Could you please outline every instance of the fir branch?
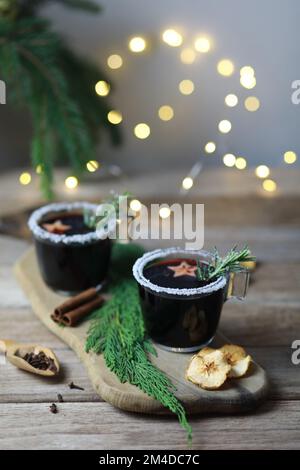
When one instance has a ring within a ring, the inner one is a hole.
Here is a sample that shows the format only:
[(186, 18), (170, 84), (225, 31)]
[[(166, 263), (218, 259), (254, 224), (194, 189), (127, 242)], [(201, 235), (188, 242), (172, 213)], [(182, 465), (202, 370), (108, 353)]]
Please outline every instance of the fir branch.
[[(95, 159), (95, 152), (100, 126), (105, 127), (109, 132), (114, 143), (120, 142), (120, 132), (117, 127), (109, 124), (106, 117), (108, 110), (106, 99), (100, 98), (94, 93), (94, 84), (101, 76), (97, 68), (74, 56), (64, 45), (59, 36), (51, 30), (48, 21), (32, 16), (20, 15), (15, 18), (1, 16), (0, 10), (0, 60), (3, 77), (9, 87), (10, 97), (18, 105), (29, 109), (33, 123), (33, 136), (31, 148), (31, 159), (34, 165), (44, 169), (40, 173), (42, 191), (48, 199), (52, 194), (53, 168), (57, 160), (68, 162), (74, 173), (78, 176), (85, 170), (87, 161)], [(44, 108), (42, 121), (40, 107)]]
[(136, 386), (177, 415), (180, 423), (187, 432), (190, 440), (191, 436), (191, 428), (187, 420), (184, 408), (175, 395), (176, 389), (168, 377), (151, 363), (148, 354), (155, 353), (153, 346), (145, 337), (144, 323), (140, 306), (137, 285), (133, 278), (119, 269), (121, 264), (126, 265), (125, 270), (128, 270), (128, 249), (132, 251), (135, 245), (116, 245), (115, 247), (118, 251), (113, 268), (113, 278), (109, 291), (112, 297), (102, 308), (92, 314), (92, 320), (86, 343), (86, 350), (103, 354), (107, 367), (116, 374), (121, 383), (128, 382)]

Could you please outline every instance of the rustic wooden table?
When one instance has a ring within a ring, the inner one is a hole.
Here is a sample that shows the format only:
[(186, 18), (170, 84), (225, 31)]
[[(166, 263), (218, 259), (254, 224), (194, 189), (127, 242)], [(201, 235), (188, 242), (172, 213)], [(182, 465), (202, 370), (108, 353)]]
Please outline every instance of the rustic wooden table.
[[(246, 302), (228, 302), (225, 306), (220, 328), (232, 341), (243, 345), (266, 370), (271, 382), (269, 400), (253, 413), (235, 416), (202, 416), (190, 418), (194, 432), (193, 449), (296, 449), (300, 447), (300, 366), (293, 365), (291, 359), (293, 341), (300, 338), (300, 257), (299, 174), (284, 175), (280, 194), (268, 198), (255, 187), (251, 176), (244, 176), (246, 183), (229, 172), (217, 182), (217, 190), (203, 190), (190, 194), (194, 201), (205, 202), (207, 224), (205, 237), (207, 249), (215, 244), (225, 249), (235, 242), (248, 242), (261, 263), (254, 276)], [(45, 380), (18, 370), (0, 358), (0, 449), (182, 449), (186, 449), (185, 435), (173, 417), (148, 416), (123, 412), (102, 401), (93, 391), (83, 367), (73, 352), (47, 330), (33, 314), (12, 273), (13, 264), (28, 246), (27, 242), (0, 235), (0, 338), (12, 338), (18, 341), (39, 342), (54, 349), (63, 365), (63, 375), (57, 379)], [(7, 177), (0, 184), (0, 214), (39, 202), (35, 190), (26, 197), (12, 190), (14, 180)], [(59, 404), (60, 412), (56, 415), (49, 412), (49, 405), (57, 400), (57, 393), (63, 394), (64, 403)], [(67, 385), (71, 381), (83, 387), (84, 391), (70, 390)], [(76, 197), (91, 197), (89, 188)], [(10, 188), (11, 199), (4, 196), (5, 187)], [(174, 199), (174, 195), (165, 191), (166, 198)], [(141, 197), (145, 194), (141, 188), (135, 192)], [(243, 188), (239, 197), (236, 184)]]

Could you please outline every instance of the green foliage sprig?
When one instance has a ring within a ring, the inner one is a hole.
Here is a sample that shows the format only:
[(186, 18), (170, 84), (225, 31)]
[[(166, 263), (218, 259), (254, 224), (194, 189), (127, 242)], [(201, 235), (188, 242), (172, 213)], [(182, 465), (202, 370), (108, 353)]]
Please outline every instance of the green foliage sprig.
[[(37, 8), (45, 4), (47, 0), (36, 0), (32, 1), (18, 0), (7, 2), (0, 3), (0, 50), (1, 78), (5, 80), (9, 93), (9, 99), (19, 105), (28, 109), (32, 117), (33, 136), (31, 148), (31, 157), (34, 168), (39, 167), (42, 191), (46, 198), (52, 198), (53, 170), (55, 164), (67, 162), (78, 177), (85, 168), (88, 161), (95, 158), (95, 149), (100, 127), (107, 128), (114, 143), (120, 143), (120, 133), (117, 127), (110, 124), (106, 118), (109, 108), (106, 100), (97, 96), (94, 90), (95, 83), (100, 79), (106, 79), (97, 67), (83, 59), (75, 56), (65, 45), (60, 36), (52, 30), (49, 22), (37, 16)], [(62, 4), (91, 11), (98, 11), (98, 6), (89, 0), (61, 0)]]
[(128, 382), (136, 386), (177, 415), (180, 423), (187, 432), (191, 439), (191, 428), (187, 420), (184, 408), (175, 395), (176, 389), (167, 376), (153, 365), (149, 359), (149, 354), (157, 354), (152, 344), (145, 336), (145, 331), (136, 282), (132, 279), (131, 268), (133, 262), (143, 251), (135, 245), (127, 245), (115, 244), (113, 254), (111, 280), (109, 291), (112, 297), (97, 311), (93, 313), (91, 326), (89, 330), (85, 350), (103, 354), (107, 367), (114, 372), (122, 383)]
[(242, 250), (237, 250), (237, 246), (235, 246), (227, 253), (225, 257), (221, 257), (215, 247), (214, 260), (213, 264), (202, 264), (197, 261), (197, 270), (196, 272), (198, 280), (204, 281), (226, 275), (231, 272), (240, 272), (244, 270), (244, 269), (241, 263), (251, 261), (255, 261), (255, 257), (251, 255), (250, 249), (246, 245)]

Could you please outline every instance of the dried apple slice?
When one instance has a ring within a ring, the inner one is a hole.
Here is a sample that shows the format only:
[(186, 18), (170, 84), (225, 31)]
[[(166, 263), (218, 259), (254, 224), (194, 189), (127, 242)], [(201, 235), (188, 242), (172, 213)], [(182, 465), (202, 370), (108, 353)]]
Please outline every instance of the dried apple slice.
[(249, 368), (251, 361), (251, 356), (246, 354), (246, 351), (240, 346), (228, 344), (219, 349), (224, 355), (226, 360), (231, 367), (231, 370), (229, 374), (229, 378), (239, 378), (245, 375)]
[(231, 366), (227, 362), (222, 351), (216, 350), (202, 357), (198, 355), (193, 356), (188, 367), (186, 374), (186, 378), (190, 381), (204, 389), (213, 390), (220, 388), (224, 384), (231, 369)]
[(200, 350), (197, 354), (197, 356), (203, 357), (215, 351), (216, 350), (210, 347), (204, 347), (204, 348)]

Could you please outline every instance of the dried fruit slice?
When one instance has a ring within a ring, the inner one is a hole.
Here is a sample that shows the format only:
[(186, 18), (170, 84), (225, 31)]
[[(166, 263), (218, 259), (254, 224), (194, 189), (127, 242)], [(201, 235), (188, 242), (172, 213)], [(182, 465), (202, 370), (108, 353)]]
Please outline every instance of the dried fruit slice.
[(202, 349), (197, 353), (197, 356), (203, 357), (215, 351), (215, 349), (208, 347), (206, 347)]
[(221, 351), (217, 350), (202, 357), (198, 355), (193, 356), (188, 367), (186, 374), (186, 378), (190, 381), (204, 389), (213, 390), (220, 388), (226, 380), (231, 368), (225, 359), (224, 355)]
[(245, 350), (240, 346), (227, 344), (220, 348), (224, 355), (226, 360), (231, 367), (231, 370), (229, 374), (229, 378), (237, 378), (241, 377), (245, 375), (250, 365), (251, 361), (251, 356), (247, 355)]

